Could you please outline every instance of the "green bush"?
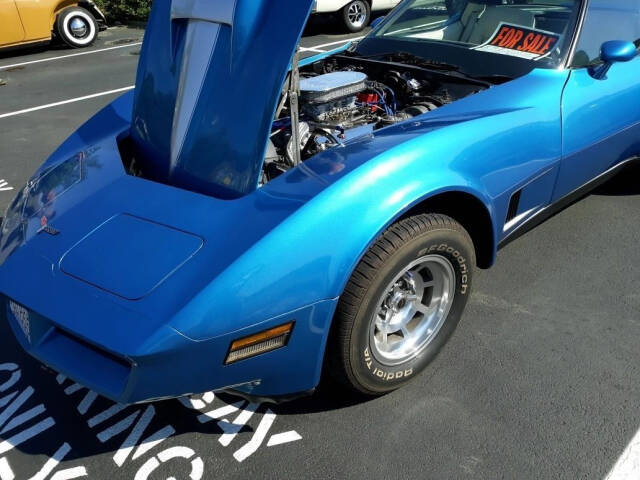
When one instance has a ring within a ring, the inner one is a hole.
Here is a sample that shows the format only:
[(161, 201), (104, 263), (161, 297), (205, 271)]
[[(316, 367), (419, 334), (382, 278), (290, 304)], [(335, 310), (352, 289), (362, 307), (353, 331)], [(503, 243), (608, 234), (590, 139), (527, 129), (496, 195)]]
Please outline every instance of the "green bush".
[(95, 0), (99, 7), (102, 9), (110, 23), (117, 21), (123, 22), (132, 20), (139, 21), (146, 21), (151, 8), (152, 0)]

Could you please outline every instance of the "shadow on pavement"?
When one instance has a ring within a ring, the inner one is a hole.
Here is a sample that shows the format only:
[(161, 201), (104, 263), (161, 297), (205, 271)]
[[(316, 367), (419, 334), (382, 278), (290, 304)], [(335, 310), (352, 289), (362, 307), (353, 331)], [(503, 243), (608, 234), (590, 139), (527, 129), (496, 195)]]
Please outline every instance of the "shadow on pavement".
[(32, 46), (24, 46), (9, 48), (6, 50), (0, 51), (0, 60), (27, 55), (41, 53), (52, 50), (56, 50), (64, 48), (60, 45), (54, 45), (47, 43)]
[[(12, 449), (31, 456), (43, 455), (49, 456), (64, 442), (74, 447), (65, 457), (65, 462), (84, 459), (105, 454), (110, 458), (121, 449), (125, 440), (135, 428), (141, 428), (143, 439), (170, 426), (170, 434), (167, 439), (188, 439), (186, 444), (196, 443), (196, 438), (207, 439), (211, 446), (217, 446), (221, 436), (231, 430), (246, 441), (252, 437), (268, 413), (281, 418), (270, 433), (281, 433), (295, 426), (285, 417), (338, 410), (366, 402), (369, 399), (348, 393), (328, 379), (323, 379), (315, 394), (290, 402), (275, 405), (266, 403), (256, 406), (243, 399), (223, 393), (198, 395), (188, 398), (121, 407), (108, 399), (95, 396), (87, 389), (46, 369), (37, 361), (25, 353), (15, 340), (6, 322), (0, 322), (0, 336), (3, 340), (3, 349), (0, 359), (0, 457), (11, 454)], [(254, 413), (237, 424), (242, 413), (253, 409)], [(39, 426), (51, 420), (55, 423), (42, 430)], [(105, 412), (116, 411), (105, 417)], [(18, 372), (17, 380), (11, 375)], [(134, 416), (130, 423), (123, 425)]]
[(592, 192), (594, 195), (613, 196), (623, 196), (640, 195), (640, 161), (625, 168), (615, 177)]

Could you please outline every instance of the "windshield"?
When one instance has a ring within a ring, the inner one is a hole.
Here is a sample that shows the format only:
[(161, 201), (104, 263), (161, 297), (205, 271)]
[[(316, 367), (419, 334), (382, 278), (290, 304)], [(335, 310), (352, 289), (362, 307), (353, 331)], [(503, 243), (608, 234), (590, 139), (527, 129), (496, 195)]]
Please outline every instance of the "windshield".
[(569, 50), (581, 4), (581, 0), (405, 0), (390, 15), (381, 27), (375, 30), (357, 45), (355, 53), (368, 56), (382, 55), (394, 52), (405, 52), (428, 60), (455, 65), (467, 73), (486, 76), (495, 75), (517, 76), (525, 73), (536, 67), (555, 68), (562, 64)]

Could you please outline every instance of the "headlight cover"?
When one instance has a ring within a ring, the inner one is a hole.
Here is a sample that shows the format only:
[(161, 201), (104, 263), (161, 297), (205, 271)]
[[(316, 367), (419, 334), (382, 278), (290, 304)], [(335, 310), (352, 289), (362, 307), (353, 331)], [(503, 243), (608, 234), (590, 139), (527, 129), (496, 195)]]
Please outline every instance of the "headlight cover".
[(81, 152), (55, 165), (45, 169), (34, 175), (16, 197), (6, 210), (0, 231), (0, 266), (9, 255), (25, 242), (26, 234), (26, 225), (28, 220), (35, 217), (42, 216), (45, 223), (55, 217), (56, 213), (55, 203), (57, 199), (82, 180), (85, 174), (84, 162), (87, 157), (86, 152)]
[(5, 212), (0, 230), (0, 265), (4, 262), (9, 255), (24, 242), (24, 208), (26, 196), (28, 192), (28, 186), (24, 186), (18, 193)]
[(2, 237), (7, 235), (17, 227), (20, 222), (21, 224), (24, 204), (24, 187), (6, 209), (3, 216), (1, 233)]

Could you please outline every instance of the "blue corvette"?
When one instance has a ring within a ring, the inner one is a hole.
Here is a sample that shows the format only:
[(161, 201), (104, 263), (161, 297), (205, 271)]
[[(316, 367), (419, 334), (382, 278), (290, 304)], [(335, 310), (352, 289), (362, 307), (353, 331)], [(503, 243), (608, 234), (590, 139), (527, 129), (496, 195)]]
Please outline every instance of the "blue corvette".
[(133, 403), (212, 390), (233, 391), (254, 399), (285, 399), (314, 390), (324, 370), (358, 393), (377, 395), (396, 389), (424, 370), (455, 330), (471, 292), (474, 268), (489, 268), (501, 247), (613, 175), (640, 155), (640, 0), (405, 0), (356, 45), (300, 61), (296, 48), (314, 0), (155, 0), (141, 56), (135, 91), (116, 100), (73, 134), (34, 175), (7, 210), (0, 235), (0, 309), (24, 349), (40, 361), (117, 402)]

